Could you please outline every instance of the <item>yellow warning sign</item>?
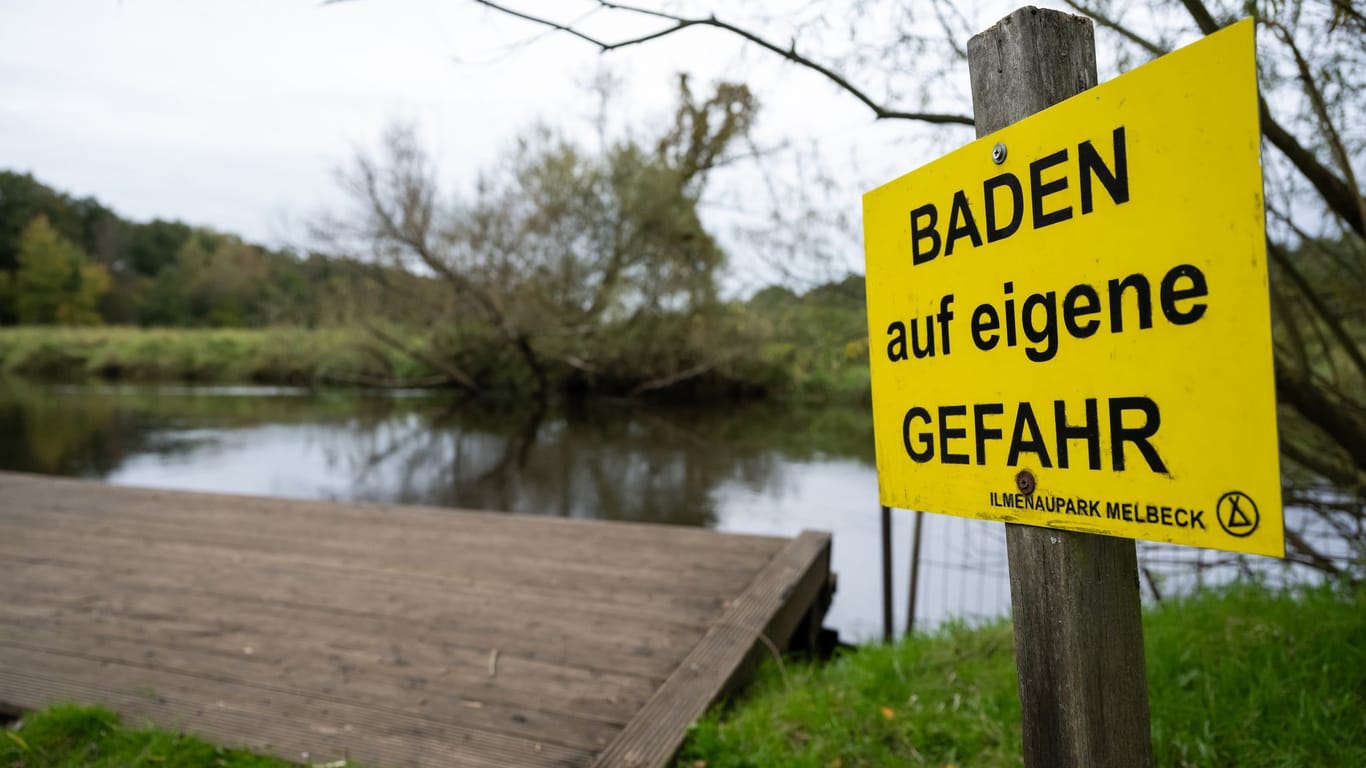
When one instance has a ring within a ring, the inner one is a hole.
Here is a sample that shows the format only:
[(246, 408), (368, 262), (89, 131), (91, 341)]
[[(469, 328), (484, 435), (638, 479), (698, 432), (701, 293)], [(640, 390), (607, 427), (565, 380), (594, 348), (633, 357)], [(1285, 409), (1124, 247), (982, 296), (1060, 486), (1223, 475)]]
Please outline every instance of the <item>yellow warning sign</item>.
[(1237, 24), (978, 141), (864, 195), (864, 206), (873, 409), (881, 501), (889, 506), (1276, 556), (1284, 554), (1276, 429), (1253, 28), (1251, 21)]

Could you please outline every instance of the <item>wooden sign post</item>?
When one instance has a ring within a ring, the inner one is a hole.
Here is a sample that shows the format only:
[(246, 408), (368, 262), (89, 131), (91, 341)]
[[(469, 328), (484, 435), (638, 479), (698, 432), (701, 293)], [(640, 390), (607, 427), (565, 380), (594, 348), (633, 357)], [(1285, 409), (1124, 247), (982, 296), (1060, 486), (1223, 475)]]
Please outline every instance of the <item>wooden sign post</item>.
[[(1111, 768), (1150, 767), (1152, 760), (1135, 541), (1126, 539), (1007, 523), (1007, 541), (1025, 761), (1029, 768), (1105, 766)], [(1028, 6), (1016, 11), (969, 41), (968, 54), (976, 134), (983, 137), (1097, 84), (1093, 27), (1089, 19)]]
[(1091, 22), (1063, 13), (1024, 7), (970, 40), (968, 53), (977, 140), (863, 195), (872, 395), (880, 500), (884, 505), (1005, 522), (1027, 766), (1150, 766), (1152, 759), (1134, 539), (1278, 556), (1285, 552), (1280, 493), (1253, 21), (1241, 21), (1099, 86)]

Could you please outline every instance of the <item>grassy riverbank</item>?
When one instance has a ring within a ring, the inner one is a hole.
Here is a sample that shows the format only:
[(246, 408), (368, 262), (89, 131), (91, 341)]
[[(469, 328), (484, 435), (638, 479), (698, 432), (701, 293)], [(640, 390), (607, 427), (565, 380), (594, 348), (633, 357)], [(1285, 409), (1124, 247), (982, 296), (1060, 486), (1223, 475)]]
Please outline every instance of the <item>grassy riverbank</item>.
[[(1242, 586), (1164, 604), (1145, 615), (1145, 636), (1155, 762), (1158, 766), (1366, 766), (1366, 590), (1318, 588), (1294, 593), (1271, 593), (1254, 586)], [(889, 646), (859, 648), (826, 665), (769, 664), (747, 696), (728, 709), (708, 715), (693, 730), (678, 762), (679, 768), (882, 766), (1017, 766), (1021, 763), (1019, 714), (1010, 626), (1000, 622), (981, 627), (951, 626)], [(56, 706), (25, 719), (21, 729), (0, 734), (0, 765), (30, 768), (73, 768), (77, 766), (283, 768), (289, 764), (211, 745), (166, 731), (127, 729), (105, 710)]]
[(0, 329), (0, 372), (45, 380), (78, 381), (93, 379), (111, 381), (294, 384), (340, 382), (383, 376), (399, 380), (420, 378), (427, 372), (401, 356), (359, 343), (356, 334), (339, 329), (317, 330), (287, 327), (256, 329), (147, 329), (128, 327), (71, 327), (27, 326)]
[[(1296, 594), (1273, 594), (1255, 587), (1240, 587), (1168, 603), (1147, 613), (1144, 624), (1155, 764), (1162, 766), (1366, 766), (1366, 591), (1315, 589)], [(748, 696), (728, 711), (710, 714), (694, 730), (679, 761), (679, 767), (736, 768), (743, 766), (1018, 766), (1023, 760), (1011, 630), (1005, 622), (977, 628), (950, 627), (886, 647), (862, 648), (824, 666), (790, 665), (783, 671), (770, 664)]]
[[(359, 328), (311, 329), (287, 326), (249, 329), (21, 326), (0, 328), (0, 373), (44, 381), (74, 382), (91, 381), (293, 385), (426, 386), (443, 377), (429, 365), (421, 336), (398, 340), (417, 354), (409, 354)], [(733, 355), (682, 393), (684, 400), (738, 394), (839, 402), (863, 402), (869, 390), (866, 344), (861, 341), (862, 317), (840, 309), (841, 322), (831, 325), (828, 307), (805, 308), (794, 300), (765, 310), (752, 322), (757, 339), (747, 355)], [(486, 343), (484, 339), (463, 352), (462, 365), (495, 387), (515, 392), (522, 383), (507, 367), (506, 345)], [(584, 390), (581, 371), (552, 369), (552, 380), (578, 392)], [(620, 387), (608, 380), (604, 394), (621, 394)]]

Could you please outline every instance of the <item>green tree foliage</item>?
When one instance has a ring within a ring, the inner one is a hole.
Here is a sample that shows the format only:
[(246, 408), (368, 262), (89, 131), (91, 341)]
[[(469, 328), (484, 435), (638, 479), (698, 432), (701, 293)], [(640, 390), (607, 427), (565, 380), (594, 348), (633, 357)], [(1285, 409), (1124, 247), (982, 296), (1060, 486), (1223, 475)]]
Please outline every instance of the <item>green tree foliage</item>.
[(42, 216), (60, 233), (70, 240), (81, 243), (84, 227), (83, 214), (88, 215), (94, 206), (87, 204), (78, 206), (78, 201), (66, 197), (40, 184), (30, 176), (0, 171), (0, 276), (0, 284), (8, 283), (7, 287), (0, 287), (0, 324), (18, 322), (18, 312), (15, 302), (14, 277), (19, 265), (20, 240), (25, 230), (37, 217)]
[(174, 263), (178, 250), (196, 233), (193, 228), (181, 222), (156, 219), (144, 225), (130, 227), (126, 237), (126, 254), (124, 258), (129, 268), (136, 274), (147, 277), (154, 277), (164, 268)]
[(101, 320), (97, 310), (98, 301), (109, 289), (109, 275), (102, 265), (90, 263), (82, 249), (59, 234), (43, 216), (38, 216), (26, 227), (20, 236), (16, 270), (10, 291), (19, 320), (25, 323), (75, 325), (99, 324)]
[(257, 325), (269, 312), (272, 295), (267, 289), (271, 275), (270, 265), (263, 251), (232, 236), (196, 231), (174, 253), (174, 261), (158, 270), (141, 306), (142, 318), (147, 324), (166, 325), (204, 325), (218, 327)]
[[(707, 174), (749, 127), (758, 106), (745, 86), (723, 83), (707, 100), (695, 100), (686, 80), (681, 80), (674, 124), (653, 146), (624, 139), (595, 154), (541, 126), (527, 133), (497, 167), (480, 178), (473, 196), (445, 207), (430, 162), (410, 129), (391, 129), (379, 160), (359, 157), (346, 182), (357, 209), (326, 228), (347, 235), (333, 246), (342, 252), (372, 254), (373, 263), (396, 271), (436, 276), (441, 290), (390, 290), (389, 317), (428, 329), (411, 351), (448, 376), (449, 383), (472, 390), (509, 385), (546, 393), (555, 385), (644, 391), (671, 386), (713, 371), (733, 355), (737, 336), (720, 332), (726, 315), (716, 295), (726, 256), (702, 224), (697, 209)], [(479, 340), (513, 359), (492, 367), (465, 354)], [(520, 371), (517, 381), (497, 381), (490, 375), (506, 372), (508, 362)]]
[[(88, 267), (71, 278), (97, 297), (93, 316), (87, 311), (75, 312), (67, 322), (97, 322), (151, 326), (260, 326), (284, 324), (310, 326), (340, 322), (375, 312), (373, 287), (362, 283), (359, 263), (312, 254), (303, 256), (250, 244), (237, 237), (175, 221), (155, 220), (145, 224), (122, 219), (94, 199), (76, 199), (50, 188), (28, 175), (0, 171), (0, 325), (32, 322), (33, 312), (21, 317), (17, 289), (21, 243), (26, 227), (41, 216), (53, 234), (82, 253)], [(36, 272), (24, 279), (36, 280)]]

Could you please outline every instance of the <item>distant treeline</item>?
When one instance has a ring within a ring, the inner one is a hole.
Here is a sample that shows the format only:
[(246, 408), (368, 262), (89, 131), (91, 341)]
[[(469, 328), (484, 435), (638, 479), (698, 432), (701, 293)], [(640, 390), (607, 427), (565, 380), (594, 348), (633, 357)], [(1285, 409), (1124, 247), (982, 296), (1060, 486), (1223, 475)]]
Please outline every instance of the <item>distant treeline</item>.
[[(228, 336), (209, 334), (75, 334), (37, 328), (6, 333), (0, 341), (0, 370), (54, 378), (95, 377), (143, 380), (248, 380), (409, 386), (436, 383), (452, 365), (467, 369), (483, 390), (522, 392), (530, 388), (513, 346), (463, 311), (438, 311), (458, 300), (441, 280), (334, 254), (286, 252), (250, 243), (234, 235), (173, 221), (134, 222), (124, 219), (93, 198), (73, 198), (26, 175), (0, 171), (0, 326), (76, 326), (109, 325), (199, 329), (274, 328), (270, 334)], [(614, 320), (565, 351), (557, 331), (534, 338), (550, 390), (619, 393), (668, 390), (673, 396), (700, 397), (746, 393), (863, 399), (868, 389), (863, 278), (852, 275), (802, 293), (774, 285), (743, 301), (712, 300), (692, 314), (656, 310)], [(320, 329), (319, 335), (293, 333), (297, 328)]]
[(189, 327), (250, 327), (282, 324), (312, 326), (336, 322), (356, 284), (356, 263), (314, 254), (296, 254), (249, 243), (236, 236), (175, 221), (156, 220), (144, 223), (125, 220), (92, 197), (74, 198), (35, 180), (31, 175), (0, 171), (0, 324), (116, 324)]

